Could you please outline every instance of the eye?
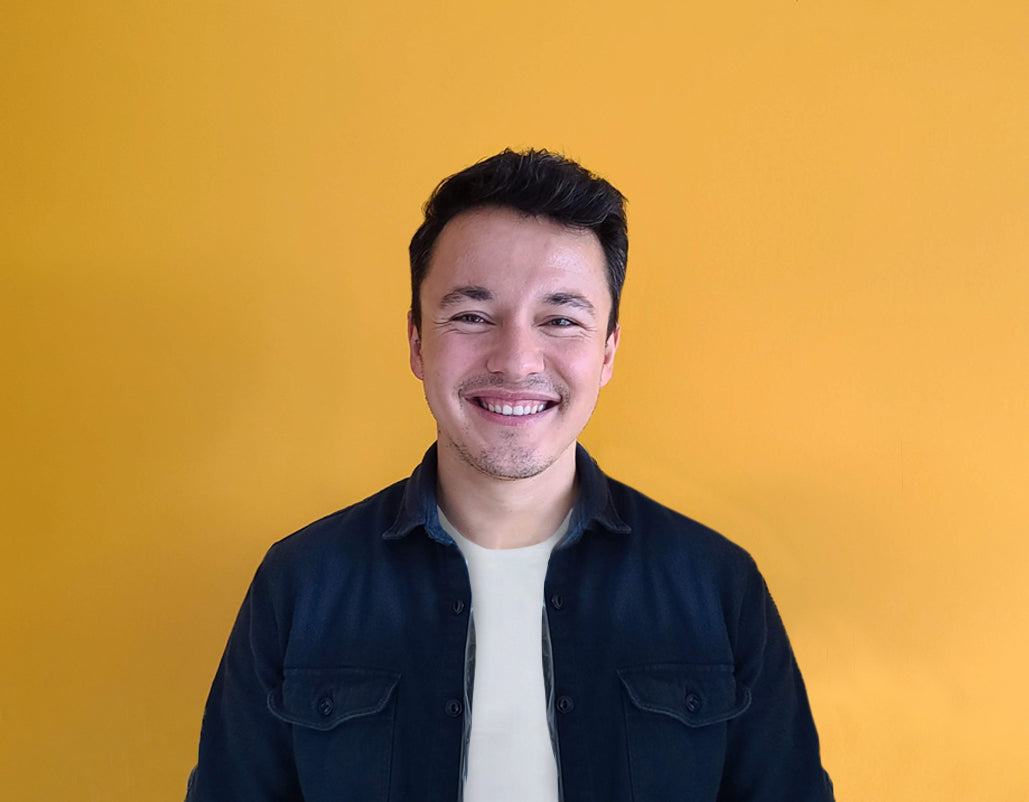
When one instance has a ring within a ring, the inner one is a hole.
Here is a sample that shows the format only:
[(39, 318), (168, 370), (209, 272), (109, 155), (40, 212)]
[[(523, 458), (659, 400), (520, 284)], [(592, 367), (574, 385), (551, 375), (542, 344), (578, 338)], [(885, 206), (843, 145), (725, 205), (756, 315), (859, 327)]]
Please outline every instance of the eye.
[(547, 321), (548, 326), (559, 328), (568, 328), (577, 326), (578, 322), (566, 317), (555, 317), (557, 318), (552, 318)]
[(476, 313), (471, 312), (467, 312), (456, 315), (450, 319), (451, 321), (456, 323), (473, 324), (483, 324), (488, 321), (482, 316)]

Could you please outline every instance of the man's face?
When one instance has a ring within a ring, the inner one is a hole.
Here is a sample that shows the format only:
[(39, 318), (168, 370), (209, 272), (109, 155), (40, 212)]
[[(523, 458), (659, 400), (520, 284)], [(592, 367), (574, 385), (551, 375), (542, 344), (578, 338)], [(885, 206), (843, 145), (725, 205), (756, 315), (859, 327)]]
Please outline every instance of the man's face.
[(410, 363), (414, 374), (423, 381), (426, 398), (437, 423), (441, 460), (455, 458), (498, 480), (536, 476), (562, 458), (574, 461), (574, 443), (594, 410), (600, 388), (610, 379), (620, 332), (606, 333), (611, 304), (603, 249), (593, 232), (570, 229), (546, 219), (528, 217), (510, 209), (486, 208), (464, 213), (449, 221), (437, 240), (427, 275), (420, 289), (421, 332), (409, 322)]

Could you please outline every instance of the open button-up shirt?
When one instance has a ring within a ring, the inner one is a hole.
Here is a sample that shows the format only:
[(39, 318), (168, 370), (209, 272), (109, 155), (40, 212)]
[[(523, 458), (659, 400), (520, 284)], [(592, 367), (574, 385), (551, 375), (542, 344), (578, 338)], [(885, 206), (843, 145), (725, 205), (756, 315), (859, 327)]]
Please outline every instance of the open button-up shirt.
[[(820, 763), (818, 740), (803, 683), (776, 608), (749, 554), (728, 540), (604, 475), (582, 447), (577, 447), (578, 496), (565, 537), (550, 556), (541, 606), (548, 710), (563, 802), (630, 800), (713, 802), (828, 802), (833, 788)], [(469, 630), (470, 588), (465, 561), (439, 523), (436, 508), (436, 451), (433, 445), (410, 478), (287, 537), (270, 548), (247, 593), (216, 675), (204, 714), (197, 767), (190, 779), (187, 801), (454, 802), (460, 799), (467, 745), (475, 641)]]

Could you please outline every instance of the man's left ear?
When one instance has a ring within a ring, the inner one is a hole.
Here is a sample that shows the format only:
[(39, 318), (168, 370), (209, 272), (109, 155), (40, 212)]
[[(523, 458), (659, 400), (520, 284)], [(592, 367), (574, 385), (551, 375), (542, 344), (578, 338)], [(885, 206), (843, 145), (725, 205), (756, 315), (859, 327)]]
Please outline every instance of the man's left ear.
[(605, 386), (612, 377), (613, 369), (614, 359), (620, 340), (620, 324), (617, 324), (613, 332), (608, 337), (605, 344), (604, 359), (602, 367), (601, 380), (601, 386)]
[(424, 380), (424, 374), (421, 350), (420, 334), (413, 321), (412, 313), (409, 310), (407, 318), (409, 349), (410, 367), (415, 376), (420, 380)]

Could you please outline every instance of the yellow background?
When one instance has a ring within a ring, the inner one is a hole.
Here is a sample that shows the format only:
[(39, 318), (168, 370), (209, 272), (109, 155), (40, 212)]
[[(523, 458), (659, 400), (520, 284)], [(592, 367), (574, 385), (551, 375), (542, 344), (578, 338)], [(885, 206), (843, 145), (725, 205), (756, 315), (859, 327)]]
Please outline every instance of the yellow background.
[(273, 540), (408, 473), (432, 438), (433, 426), (406, 362), (407, 242), (437, 179), (505, 146), (560, 149), (608, 177), (630, 197), (631, 255), (616, 373), (583, 440), (606, 470), (736, 539), (757, 557), (778, 600), (806, 678), (840, 800), (1024, 800), (1029, 792), (1025, 685), (1029, 607), (1029, 424), (1029, 8), (1023, 0), (984, 3), (845, 0), (570, 2), (148, 2), (60, 3), (14, 0), (0, 18), (0, 324), (3, 496), (0, 500), (0, 797), (17, 801), (180, 799), (193, 761), (204, 699), (232, 621), (255, 565)]

